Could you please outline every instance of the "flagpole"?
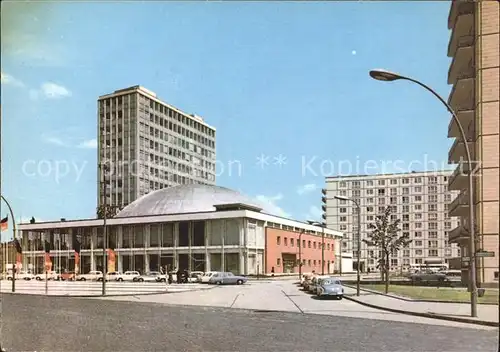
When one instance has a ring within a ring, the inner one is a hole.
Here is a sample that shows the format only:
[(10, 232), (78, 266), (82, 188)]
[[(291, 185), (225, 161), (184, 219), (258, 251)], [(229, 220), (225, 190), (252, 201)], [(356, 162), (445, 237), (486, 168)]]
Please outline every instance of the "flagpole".
[[(11, 217), (13, 220), (13, 238), (15, 241), (16, 237), (17, 231), (15, 220), (15, 217), (11, 206), (4, 196), (2, 195), (0, 195), (0, 199), (4, 201), (8, 207)], [(15, 270), (17, 265), (13, 265), (12, 284), (12, 292), (15, 292)], [(17, 264), (17, 260), (16, 263)]]

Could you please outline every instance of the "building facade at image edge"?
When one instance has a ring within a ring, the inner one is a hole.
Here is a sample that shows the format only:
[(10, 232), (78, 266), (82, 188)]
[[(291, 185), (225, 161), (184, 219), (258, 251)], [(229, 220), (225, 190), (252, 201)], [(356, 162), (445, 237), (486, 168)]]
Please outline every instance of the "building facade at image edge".
[[(180, 185), (151, 192), (128, 205), (115, 217), (107, 220), (108, 241), (106, 248), (113, 247), (116, 254), (116, 267), (117, 271), (136, 270), (141, 272), (156, 271), (167, 266), (172, 268), (207, 271), (212, 270), (225, 270), (244, 275), (299, 272), (299, 258), (304, 272), (321, 272), (323, 256), (325, 273), (333, 273), (342, 233), (273, 215), (264, 205), (237, 192), (226, 188), (208, 185)], [(74, 251), (72, 246), (76, 238), (81, 245), (80, 262), (81, 272), (103, 269), (103, 219), (89, 219), (28, 224), (18, 225), (23, 250), (22, 267), (38, 272), (43, 270), (44, 251), (43, 244), (45, 240), (50, 241), (53, 269), (74, 271)]]
[(378, 248), (370, 247), (362, 241), (370, 231), (369, 224), (374, 223), (377, 216), (383, 213), (388, 205), (392, 208), (392, 219), (400, 219), (401, 233), (407, 233), (412, 241), (410, 245), (391, 257), (391, 271), (407, 270), (412, 266), (424, 264), (448, 264), (451, 259), (459, 257), (460, 250), (457, 245), (449, 243), (449, 232), (458, 226), (459, 219), (448, 215), (448, 205), (458, 192), (448, 190), (448, 182), (451, 171), (441, 171), (437, 172), (422, 172), (368, 175), (357, 175), (342, 177), (330, 177), (326, 179), (326, 221), (328, 227), (337, 229), (346, 234), (342, 242), (342, 251), (352, 252), (354, 263), (358, 264), (357, 251), (357, 214), (352, 201), (338, 200), (334, 196), (343, 196), (356, 200), (361, 207), (361, 246), (359, 263), (361, 271), (377, 271), (377, 261), (380, 256)]
[[(474, 186), (476, 249), (494, 256), (476, 258), (478, 284), (498, 284), (499, 266), (499, 148), (500, 142), (499, 138), (500, 62), (500, 1), (479, 1), (475, 2), (453, 1), (451, 5), (448, 20), (448, 27), (451, 31), (447, 55), (452, 58), (448, 74), (448, 82), (452, 87), (448, 101), (455, 111), (465, 131), (471, 153), (472, 159), (478, 162)], [(449, 180), (449, 189), (458, 191), (459, 195), (452, 201), (449, 207), (450, 215), (461, 217), (461, 224), (448, 233), (450, 242), (457, 243), (461, 249), (462, 259), (463, 280), (468, 282), (468, 272), (471, 254), (469, 250), (469, 236), (468, 171), (464, 146), (461, 140), (457, 124), (452, 119), (449, 124), (448, 137), (455, 139), (448, 156), (450, 164), (459, 164)]]
[(134, 86), (118, 90), (98, 98), (98, 165), (107, 164), (109, 168), (109, 174), (104, 181), (104, 172), (98, 172), (98, 207), (104, 203), (103, 189), (105, 183), (108, 190), (107, 205), (115, 206), (121, 209), (148, 192), (181, 184), (215, 184), (215, 155), (216, 130), (197, 115), (186, 113), (158, 99), (155, 93), (140, 86)]

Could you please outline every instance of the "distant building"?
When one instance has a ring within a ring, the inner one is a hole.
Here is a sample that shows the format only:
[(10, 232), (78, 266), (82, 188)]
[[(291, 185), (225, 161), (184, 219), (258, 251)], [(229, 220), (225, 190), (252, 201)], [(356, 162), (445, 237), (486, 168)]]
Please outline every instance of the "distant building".
[[(448, 102), (456, 112), (467, 137), (473, 160), (479, 163), (474, 185), (476, 237), (477, 241), (476, 249), (492, 252), (495, 256), (477, 259), (477, 280), (479, 284), (498, 284), (499, 276), (499, 182), (499, 150), (500, 90), (499, 86), (500, 56), (499, 38), (500, 34), (500, 1), (452, 1), (448, 21), (448, 28), (452, 31), (448, 47), (448, 56), (452, 58), (448, 74), (448, 84), (453, 85), (449, 97)], [(460, 164), (449, 180), (449, 188), (460, 193), (450, 204), (450, 214), (461, 217), (461, 225), (457, 225), (449, 234), (450, 242), (457, 243), (461, 249), (462, 257), (462, 281), (468, 281), (469, 276), (468, 272), (470, 255), (469, 244), (468, 184), (466, 156), (457, 124), (451, 119), (447, 137), (456, 138), (449, 152), (449, 163)]]
[(361, 207), (361, 239), (366, 239), (369, 231), (368, 225), (375, 222), (376, 216), (384, 212), (387, 205), (392, 207), (392, 219), (400, 219), (402, 233), (407, 233), (413, 241), (408, 248), (403, 249), (391, 257), (391, 270), (407, 269), (418, 264), (435, 263), (447, 263), (448, 259), (459, 256), (459, 250), (457, 246), (449, 243), (448, 237), (451, 230), (458, 226), (459, 219), (448, 216), (448, 204), (458, 191), (448, 191), (448, 179), (451, 171), (441, 171), (437, 172), (420, 172), (395, 174), (357, 175), (341, 177), (326, 177), (326, 220), (328, 228), (335, 228), (346, 235), (342, 242), (343, 251), (353, 253), (354, 267), (359, 262), (362, 271), (376, 271), (377, 261), (380, 256), (379, 249), (370, 247), (365, 243), (361, 241), (361, 258), (357, 258), (357, 216), (353, 202), (334, 199), (337, 195), (355, 199)]
[[(98, 163), (108, 163), (110, 175), (106, 179), (108, 197), (107, 204), (121, 208), (129, 204), (143, 195), (155, 190), (181, 184), (215, 184), (215, 145), (216, 141), (215, 128), (210, 126), (199, 116), (187, 114), (157, 98), (156, 94), (140, 86), (133, 86), (98, 97)], [(98, 171), (98, 206), (103, 204), (104, 172)]]

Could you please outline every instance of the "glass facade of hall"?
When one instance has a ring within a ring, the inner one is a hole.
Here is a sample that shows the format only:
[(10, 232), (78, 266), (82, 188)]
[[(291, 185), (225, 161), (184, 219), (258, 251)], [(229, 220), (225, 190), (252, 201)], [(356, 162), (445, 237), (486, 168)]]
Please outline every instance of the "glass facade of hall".
[(195, 271), (226, 270), (241, 274), (252, 274), (257, 270), (252, 263), (249, 268), (248, 262), (257, 263), (256, 256), (262, 256), (263, 246), (256, 243), (244, 245), (244, 220), (235, 218), (224, 220), (191, 221), (151, 224), (117, 225), (107, 226), (107, 245), (104, 246), (103, 226), (70, 227), (42, 230), (22, 231), (23, 267), (36, 273), (41, 273), (44, 269), (44, 240), (50, 243), (50, 252), (54, 270), (62, 272), (75, 270), (73, 245), (77, 239), (81, 244), (81, 256), (80, 273), (86, 273), (92, 270), (103, 270), (103, 248), (114, 248), (116, 253), (116, 267), (118, 271), (136, 270), (142, 273), (168, 268), (186, 269)]

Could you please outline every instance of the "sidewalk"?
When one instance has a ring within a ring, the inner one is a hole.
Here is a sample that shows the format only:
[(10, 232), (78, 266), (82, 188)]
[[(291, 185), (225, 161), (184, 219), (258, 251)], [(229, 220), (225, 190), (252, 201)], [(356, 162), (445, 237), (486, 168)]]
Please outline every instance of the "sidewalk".
[(350, 287), (344, 287), (345, 291), (345, 298), (370, 307), (401, 313), (426, 317), (469, 323), (491, 326), (499, 326), (499, 306), (482, 304), (477, 306), (478, 318), (472, 318), (470, 315), (470, 305), (462, 303), (437, 303), (402, 300), (392, 297), (379, 294), (373, 294), (362, 290), (360, 296), (356, 296), (356, 290)]

